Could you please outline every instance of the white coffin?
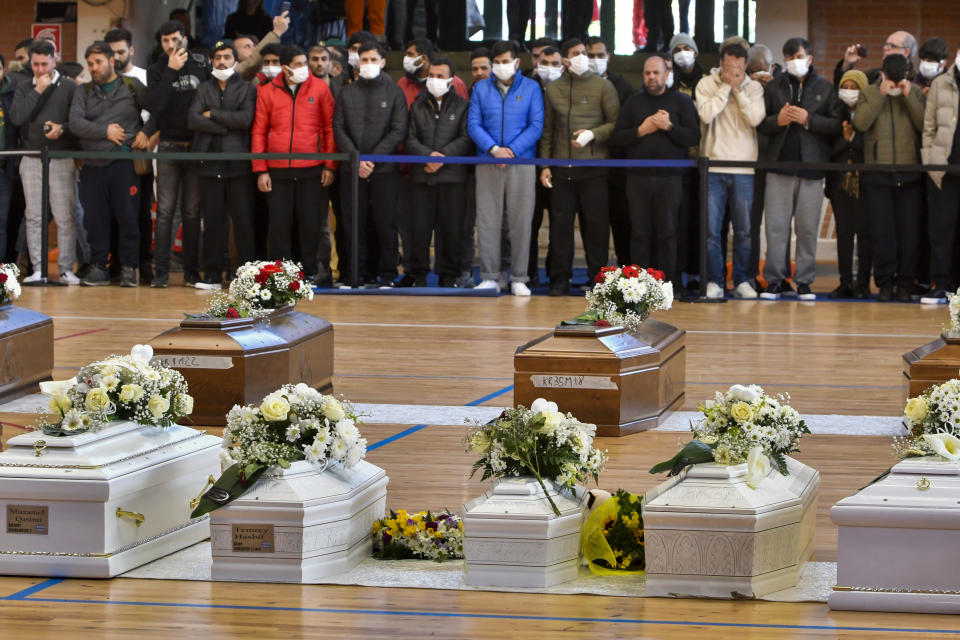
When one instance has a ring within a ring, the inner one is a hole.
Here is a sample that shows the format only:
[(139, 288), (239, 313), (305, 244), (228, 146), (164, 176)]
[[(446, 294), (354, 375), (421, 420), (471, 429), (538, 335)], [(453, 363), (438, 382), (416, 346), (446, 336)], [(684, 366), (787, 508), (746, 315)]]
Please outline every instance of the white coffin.
[(492, 490), (464, 505), (463, 512), (464, 549), (467, 585), (476, 586), (543, 588), (575, 579), (578, 574), (580, 547), (580, 527), (586, 507), (586, 491), (577, 486), (576, 494), (558, 493), (551, 483), (547, 482), (550, 495), (562, 514), (558, 517), (553, 511), (541, 486), (533, 477), (496, 479)]
[(373, 522), (384, 517), (388, 479), (384, 470), (364, 461), (349, 469), (337, 465), (324, 470), (306, 461), (297, 461), (285, 470), (273, 466), (242, 496), (211, 514), (212, 574), (215, 580), (263, 582), (308, 582), (348, 571), (371, 554)]
[(838, 560), (838, 584), (827, 602), (831, 609), (960, 614), (960, 462), (949, 462), (931, 457), (907, 459), (896, 464), (885, 478), (842, 500), (832, 507), (830, 516), (839, 529)]
[[(100, 431), (65, 437), (54, 437), (32, 432), (9, 439), (9, 448), (0, 455), (0, 517), (5, 518), (0, 533), (0, 574), (100, 578), (109, 578), (205, 539), (210, 534), (207, 517), (190, 520), (191, 500), (204, 491), (208, 478), (218, 476), (220, 439), (180, 425), (164, 429), (124, 421), (111, 424)], [(120, 512), (142, 515), (142, 524), (135, 517)]]
[(674, 597), (753, 598), (796, 585), (802, 568), (812, 555), (816, 497), (820, 478), (818, 471), (787, 457), (789, 475), (783, 476), (774, 468), (755, 490), (745, 485), (746, 465), (724, 466), (713, 463), (695, 465), (646, 494), (643, 509), (646, 550), (646, 595)]

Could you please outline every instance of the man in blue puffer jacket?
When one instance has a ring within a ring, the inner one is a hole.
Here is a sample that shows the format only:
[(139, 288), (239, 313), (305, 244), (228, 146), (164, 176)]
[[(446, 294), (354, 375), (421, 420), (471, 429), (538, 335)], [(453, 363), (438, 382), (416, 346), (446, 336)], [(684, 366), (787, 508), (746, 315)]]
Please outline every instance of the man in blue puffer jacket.
[[(474, 84), (468, 119), (468, 131), (478, 150), (478, 155), (502, 158), (536, 158), (536, 145), (542, 134), (544, 114), (542, 92), (536, 81), (517, 73), (519, 65), (517, 44), (511, 41), (499, 41), (491, 50), (493, 76)], [(500, 238), (503, 214), (506, 214), (511, 248), (511, 294), (529, 297), (530, 291), (527, 286), (530, 237), (535, 195), (535, 165), (478, 165), (476, 171), (476, 194), (478, 241), (482, 282), (476, 288), (497, 288), (500, 274)]]

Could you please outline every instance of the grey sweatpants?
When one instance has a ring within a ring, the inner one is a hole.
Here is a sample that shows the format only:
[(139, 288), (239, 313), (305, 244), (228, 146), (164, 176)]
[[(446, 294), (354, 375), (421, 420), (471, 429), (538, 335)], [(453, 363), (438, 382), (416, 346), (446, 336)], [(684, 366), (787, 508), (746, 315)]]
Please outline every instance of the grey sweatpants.
[(499, 280), (501, 267), (500, 250), (503, 217), (506, 216), (511, 250), (511, 282), (525, 282), (529, 280), (528, 274), (529, 248), (535, 197), (536, 171), (534, 165), (509, 165), (501, 169), (494, 165), (478, 165), (476, 169), (476, 198), (478, 249), (480, 264), (480, 277), (484, 280)]
[[(49, 206), (51, 215), (57, 226), (58, 265), (59, 273), (72, 272), (76, 256), (75, 216), (76, 202), (76, 169), (73, 159), (50, 159), (49, 178)], [(20, 171), (26, 204), (25, 218), (28, 249), (32, 266), (35, 271), (41, 271), (41, 262), (47, 258), (41, 255), (42, 241), (41, 234), (48, 232), (42, 226), (42, 164), (40, 159), (35, 157), (22, 157)], [(51, 274), (52, 280), (57, 280), (57, 274)]]
[(792, 219), (796, 235), (796, 271), (793, 280), (799, 284), (812, 284), (816, 274), (815, 260), (824, 192), (824, 180), (785, 175), (769, 172), (766, 176), (765, 208), (764, 217), (766, 244), (766, 262), (764, 268), (764, 277), (768, 284), (780, 284), (790, 275), (785, 271), (790, 240)]

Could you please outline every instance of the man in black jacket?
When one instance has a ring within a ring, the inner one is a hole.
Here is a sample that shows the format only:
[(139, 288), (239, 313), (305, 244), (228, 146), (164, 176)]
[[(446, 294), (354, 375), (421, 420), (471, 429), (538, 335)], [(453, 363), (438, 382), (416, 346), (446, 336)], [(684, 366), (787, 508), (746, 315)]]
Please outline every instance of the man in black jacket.
[[(16, 86), (15, 81), (4, 72), (5, 59), (0, 53), (0, 150), (12, 150), (16, 148), (19, 135), (18, 127), (10, 122), (9, 115), (14, 96)], [(8, 245), (7, 224), (10, 207), (18, 166), (17, 158), (0, 158), (0, 262), (5, 261)]]
[[(160, 152), (189, 152), (193, 134), (187, 124), (187, 113), (199, 86), (210, 78), (210, 62), (203, 54), (188, 52), (185, 28), (180, 22), (172, 20), (160, 25), (161, 46), (164, 52), (159, 61), (148, 68), (148, 92), (152, 113), (156, 119), (160, 135), (158, 148)], [(194, 286), (199, 280), (199, 263), (200, 221), (196, 166), (194, 162), (159, 160), (157, 176), (157, 214), (155, 236), (155, 273), (151, 286), (162, 288), (168, 286), (174, 215), (179, 193), (182, 218), (183, 242), (184, 286)]]
[[(352, 257), (347, 251), (338, 252), (345, 267), (345, 282), (356, 282), (388, 288), (392, 287), (397, 271), (398, 247), (396, 209), (398, 178), (395, 164), (361, 161), (358, 168), (344, 162), (341, 175), (342, 199), (348, 234), (358, 233), (358, 273), (353, 274)], [(383, 70), (385, 59), (382, 46), (373, 40), (360, 43), (358, 54), (358, 80), (344, 86), (336, 106), (333, 127), (337, 148), (342, 152), (358, 151), (363, 154), (393, 154), (407, 135), (407, 108), (404, 93)], [(357, 220), (351, 219), (352, 203), (350, 171), (358, 171), (360, 179), (357, 207)], [(369, 251), (367, 234), (368, 222), (377, 236), (370, 240), (370, 247), (377, 247), (376, 251)], [(349, 248), (352, 236), (348, 235), (345, 249)]]
[[(626, 149), (626, 157), (633, 159), (684, 160), (689, 158), (689, 148), (700, 143), (700, 121), (693, 101), (682, 92), (666, 90), (666, 60), (656, 54), (646, 60), (644, 66), (645, 91), (635, 93), (622, 108), (611, 139), (611, 145)], [(627, 169), (627, 197), (630, 213), (630, 254), (632, 261), (642, 267), (655, 266), (666, 274), (668, 279), (679, 284), (682, 265), (677, 265), (677, 225), (682, 196), (681, 169), (642, 169)], [(654, 252), (657, 257), (657, 265), (650, 265)]]
[[(465, 200), (464, 186), (467, 176), (467, 166), (458, 164), (445, 165), (441, 162), (414, 165), (412, 173), (414, 185), (414, 212), (412, 269), (415, 280), (414, 286), (426, 286), (426, 273), (430, 270), (429, 253), (431, 236), (436, 235), (435, 253), (436, 261), (435, 269), (441, 287), (453, 287), (460, 272), (460, 242)], [(455, 71), (452, 61), (447, 58), (431, 60), (425, 89), (411, 107), (406, 147), (409, 154), (427, 156), (467, 156), (472, 146), (467, 129), (467, 112), (470, 102), (451, 90)]]
[[(254, 258), (253, 222), (253, 189), (249, 163), (242, 161), (201, 161), (197, 168), (200, 205), (204, 228), (203, 243), (204, 277), (196, 286), (205, 289), (220, 289), (222, 282), (222, 272), (230, 266), (223, 263), (227, 248), (228, 230), (225, 217), (228, 210), (232, 221), (238, 262), (242, 264)], [(194, 131), (193, 151), (202, 153), (211, 152), (244, 153), (250, 150), (250, 127), (253, 120), (257, 93), (255, 87), (236, 74), (236, 51), (232, 45), (220, 41), (213, 51), (213, 78), (200, 85), (190, 107), (187, 119), (189, 128)]]
[[(787, 72), (767, 84), (764, 94), (767, 115), (758, 128), (759, 133), (769, 136), (766, 161), (817, 163), (830, 161), (833, 138), (842, 134), (842, 124), (836, 113), (834, 88), (831, 83), (817, 74), (812, 67), (809, 42), (802, 38), (791, 38), (784, 44), (783, 51)], [(766, 177), (765, 206), (765, 227), (767, 250), (764, 274), (767, 286), (760, 296), (765, 299), (778, 299), (782, 291), (783, 283), (790, 275), (785, 269), (793, 219), (796, 233), (796, 271), (797, 297), (802, 300), (816, 299), (810, 288), (816, 274), (815, 259), (824, 186), (824, 172), (813, 170), (770, 170)]]

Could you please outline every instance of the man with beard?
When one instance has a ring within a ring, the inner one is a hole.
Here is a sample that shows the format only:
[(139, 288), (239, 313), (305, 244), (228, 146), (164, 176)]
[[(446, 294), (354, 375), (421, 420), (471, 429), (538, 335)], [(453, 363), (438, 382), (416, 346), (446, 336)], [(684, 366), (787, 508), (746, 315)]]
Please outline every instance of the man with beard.
[[(187, 52), (187, 38), (182, 24), (174, 19), (160, 26), (162, 55), (160, 60), (148, 68), (148, 90), (152, 112), (156, 118), (160, 136), (158, 148), (160, 152), (184, 152), (190, 150), (193, 133), (186, 124), (187, 112), (200, 84), (210, 79), (210, 64), (205, 55)], [(183, 286), (193, 287), (199, 280), (199, 257), (200, 225), (196, 167), (192, 161), (158, 160), (157, 195), (158, 200), (156, 225), (155, 272), (152, 287), (167, 288), (173, 235), (173, 219), (179, 200), (182, 217), (182, 252), (184, 269)]]
[[(242, 161), (209, 162), (201, 161), (197, 169), (200, 199), (204, 230), (204, 278), (195, 286), (205, 289), (220, 289), (222, 282), (222, 273), (230, 267), (223, 263), (228, 241), (227, 210), (232, 221), (238, 262), (242, 265), (254, 258), (252, 210), (252, 185), (248, 166)], [(188, 114), (188, 125), (194, 131), (193, 150), (199, 152), (245, 153), (250, 149), (250, 126), (253, 120), (257, 93), (255, 88), (236, 74), (236, 50), (229, 44), (220, 41), (213, 52), (213, 78), (200, 85)]]
[[(80, 197), (84, 210), (84, 224), (91, 250), (91, 270), (80, 282), (86, 286), (103, 286), (111, 283), (106, 267), (110, 244), (110, 221), (115, 219), (119, 227), (118, 246), (122, 287), (137, 287), (136, 269), (139, 264), (139, 233), (137, 211), (139, 190), (132, 160), (108, 160), (86, 159), (80, 174)], [(80, 141), (80, 148), (85, 151), (114, 151), (146, 148), (148, 138), (140, 123), (140, 111), (148, 107), (146, 88), (134, 78), (122, 78), (116, 74), (112, 49), (107, 43), (97, 42), (86, 49), (85, 56), (92, 81), (74, 92), (69, 114), (69, 129)]]

